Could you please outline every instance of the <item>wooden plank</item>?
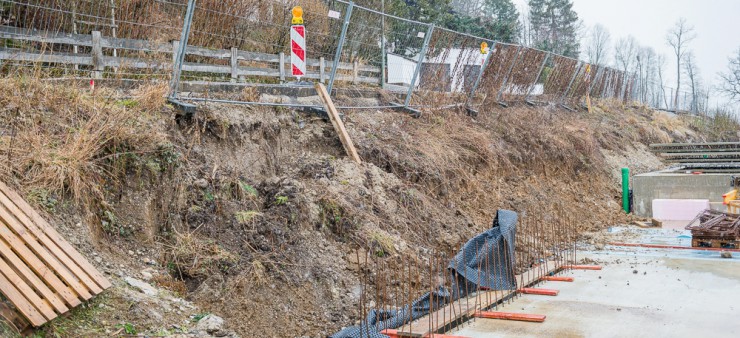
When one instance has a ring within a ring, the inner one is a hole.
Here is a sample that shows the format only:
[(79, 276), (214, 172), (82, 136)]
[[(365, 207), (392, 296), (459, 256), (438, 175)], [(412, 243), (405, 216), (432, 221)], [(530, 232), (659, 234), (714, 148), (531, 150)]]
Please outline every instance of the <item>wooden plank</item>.
[(35, 42), (50, 44), (66, 44), (84, 46), (92, 46), (92, 38), (90, 35), (68, 34), (19, 28), (7, 26), (0, 26), (0, 39), (8, 39), (24, 41)]
[(321, 83), (316, 83), (315, 87), (320, 97), (324, 103), (331, 121), (335, 129), (339, 135), (341, 141), (347, 153), (356, 163), (361, 164), (362, 162), (357, 152), (352, 140), (348, 134), (336, 108), (325, 86)]
[[(22, 262), (14, 262), (14, 267), (20, 271), (25, 264), (30, 267), (32, 271), (40, 277), (53, 291), (61, 296), (67, 304), (73, 307), (78, 305), (82, 302), (78, 298), (76, 293), (68, 287), (56, 276), (55, 272), (45, 265), (31, 250), (26, 247), (25, 243), (19, 238), (8, 228), (4, 222), (0, 222), (0, 235), (7, 243), (9, 250), (17, 252), (19, 257)], [(10, 256), (3, 253), (6, 257)], [(0, 215), (0, 219), (4, 218)]]
[[(50, 253), (48, 248), (42, 246), (38, 239), (28, 232), (28, 229), (22, 225), (19, 221), (4, 205), (0, 205), (0, 219), (3, 219), (4, 223), (11, 229), (25, 242), (25, 246), (29, 247), (40, 259), (58, 275), (80, 296), (86, 300), (92, 298), (92, 295), (86, 287), (80, 283), (80, 280), (75, 276)], [(12, 244), (11, 248), (16, 249)]]
[[(398, 333), (400, 337), (425, 337), (435, 332), (438, 332), (453, 323), (463, 321), (473, 316), (478, 311), (487, 309), (514, 294), (516, 290), (502, 291), (481, 291), (465, 299), (461, 299), (448, 305), (433, 313), (418, 319), (407, 326), (401, 328)], [(515, 276), (517, 283), (521, 283), (517, 289), (523, 288), (538, 282), (539, 267), (532, 269), (533, 273), (526, 272)], [(553, 260), (545, 263), (547, 267), (553, 267), (557, 266)], [(544, 274), (549, 274), (561, 270), (558, 268), (551, 268)], [(435, 324), (432, 327), (430, 321)]]
[(74, 260), (75, 260), (86, 273), (93, 278), (101, 288), (106, 289), (110, 287), (111, 283), (74, 248), (65, 240), (60, 236), (58, 232), (19, 195), (2, 182), (0, 180), (0, 191), (12, 200), (40, 229)]
[(66, 64), (93, 65), (92, 56), (87, 56), (68, 54), (57, 53), (53, 54), (42, 54), (25, 52), (15, 49), (0, 48), (0, 59), (19, 61), (37, 62), (60, 63)]
[(66, 253), (39, 228), (35, 225), (27, 215), (19, 209), (17, 205), (10, 200), (4, 193), (0, 192), (0, 204), (4, 205), (30, 232), (34, 236), (50, 251), (52, 255), (68, 269), (78, 279), (90, 290), (92, 294), (97, 294), (103, 291)]
[[(41, 299), (35, 292), (3, 259), (0, 259), (0, 273), (38, 310), (47, 320), (52, 320), (58, 316), (47, 301)], [(0, 284), (0, 290), (5, 294), (6, 285)]]
[(40, 326), (47, 322), (47, 321), (39, 311), (32, 305), (23, 296), (10, 281), (7, 280), (3, 274), (0, 274), (0, 285), (4, 286), (2, 290), (4, 296), (9, 299), (23, 316), (28, 319), (31, 324), (35, 326)]
[[(0, 240), (0, 254), (30, 283), (32, 287), (36, 289), (54, 308), (58, 313), (66, 313), (69, 309), (65, 304), (64, 300), (61, 296), (50, 289), (39, 277), (39, 276), (30, 269), (25, 262), (18, 257), (4, 240)], [(67, 287), (66, 292), (70, 295), (70, 299), (74, 302), (73, 306), (79, 305), (81, 303)], [(5, 227), (1, 223), (0, 227)], [(53, 274), (53, 272), (48, 273)]]

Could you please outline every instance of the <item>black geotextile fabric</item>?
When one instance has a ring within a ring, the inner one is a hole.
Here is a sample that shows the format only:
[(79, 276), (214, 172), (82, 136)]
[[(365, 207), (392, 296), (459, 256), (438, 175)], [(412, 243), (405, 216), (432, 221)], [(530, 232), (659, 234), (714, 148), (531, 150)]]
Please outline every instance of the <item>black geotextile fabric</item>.
[[(434, 302), (433, 308), (437, 309), (450, 302), (466, 296), (470, 293), (475, 292), (479, 287), (492, 290), (511, 290), (516, 288), (516, 283), (512, 267), (514, 266), (514, 246), (516, 233), (517, 213), (509, 210), (498, 210), (492, 228), (468, 241), (456, 255), (450, 263), (447, 271), (454, 282), (451, 288), (439, 287), (433, 292), (427, 293), (413, 302), (411, 307), (407, 306), (399, 310), (389, 311), (371, 310), (364, 322), (357, 326), (347, 328), (329, 337), (332, 338), (389, 338), (380, 331), (397, 328), (411, 320), (415, 320), (428, 314)], [(504, 264), (505, 260), (510, 260), (510, 264)]]

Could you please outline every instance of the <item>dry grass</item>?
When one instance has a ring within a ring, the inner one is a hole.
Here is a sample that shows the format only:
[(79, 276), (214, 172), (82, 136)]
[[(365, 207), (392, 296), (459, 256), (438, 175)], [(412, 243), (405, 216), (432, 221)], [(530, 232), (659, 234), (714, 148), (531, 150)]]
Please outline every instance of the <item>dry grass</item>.
[(206, 277), (221, 272), (225, 272), (232, 267), (238, 262), (238, 257), (230, 252), (227, 251), (213, 240), (202, 237), (192, 232), (176, 234), (172, 243), (166, 245), (165, 260), (172, 271), (181, 279), (185, 277), (197, 278), (200, 277)]
[(134, 89), (133, 96), (137, 103), (138, 111), (154, 113), (159, 112), (166, 103), (166, 99), (169, 89), (168, 83), (163, 82), (152, 82)]
[(118, 186), (126, 168), (134, 159), (157, 155), (166, 139), (156, 119), (149, 111), (158, 112), (164, 102), (159, 87), (151, 86), (141, 89), (137, 95), (140, 104), (133, 105), (113, 99), (115, 92), (99, 88), (95, 94), (69, 85), (59, 85), (20, 75), (0, 80), (0, 119), (3, 123), (0, 133), (4, 136), (0, 143), (0, 179), (19, 186), (26, 191), (42, 191), (49, 196), (69, 197), (90, 214), (99, 213), (108, 189)]

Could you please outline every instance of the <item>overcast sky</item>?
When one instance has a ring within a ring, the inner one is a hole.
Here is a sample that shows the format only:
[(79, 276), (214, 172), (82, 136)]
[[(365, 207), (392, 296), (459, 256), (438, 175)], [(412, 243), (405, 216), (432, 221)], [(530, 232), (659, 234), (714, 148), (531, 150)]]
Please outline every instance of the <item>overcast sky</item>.
[[(685, 17), (696, 30), (697, 37), (689, 46), (695, 53), (704, 83), (718, 84), (717, 72), (727, 70), (728, 58), (740, 48), (740, 0), (573, 0), (575, 10), (587, 28), (597, 23), (601, 23), (609, 29), (614, 43), (619, 37), (633, 35), (642, 45), (651, 46), (659, 53), (666, 55), (669, 61), (667, 65), (671, 79), (675, 79), (675, 56), (666, 43), (666, 33), (680, 17)], [(515, 0), (521, 8), (526, 8), (528, 0)]]

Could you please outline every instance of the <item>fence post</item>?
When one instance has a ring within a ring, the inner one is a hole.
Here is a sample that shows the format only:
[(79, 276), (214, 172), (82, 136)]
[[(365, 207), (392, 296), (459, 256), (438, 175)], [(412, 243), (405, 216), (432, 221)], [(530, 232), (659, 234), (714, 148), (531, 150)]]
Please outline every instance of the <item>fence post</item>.
[(599, 69), (598, 69), (594, 78), (589, 85), (589, 87), (588, 92), (590, 96), (594, 96), (593, 93), (594, 84), (599, 83), (597, 82), (601, 80), (601, 76), (603, 75), (604, 69), (603, 67), (599, 66)]
[(566, 90), (563, 94), (560, 100), (561, 103), (563, 103), (570, 91), (574, 82), (581, 70), (583, 66), (583, 63), (579, 61), (575, 71), (572, 77)]
[(472, 101), (477, 90), (481, 82), (486, 69), (490, 62), (490, 59), (497, 44), (498, 43), (494, 41), (489, 49), (489, 51), (485, 58), (475, 82), (472, 88), (467, 101), (466, 106), (469, 106)]
[(500, 101), (504, 91), (505, 91), (506, 87), (508, 84), (508, 80), (511, 76), (511, 75), (519, 60), (522, 47), (523, 46), (518, 46), (514, 61), (512, 63), (507, 73), (497, 94), (496, 101)]
[(99, 79), (102, 78), (102, 71), (104, 71), (105, 67), (103, 59), (102, 44), (102, 36), (100, 31), (92, 31), (92, 47), (93, 73), (93, 78)]
[(333, 86), (339, 64), (341, 57), (344, 44), (348, 28), (354, 7), (354, 2), (350, 1), (347, 9), (345, 15), (345, 17), (338, 45), (333, 62), (329, 83), (327, 87), (328, 92), (331, 97), (332, 94)]
[(280, 52), (279, 55), (279, 74), (281, 83), (285, 82), (286, 81), (286, 77), (285, 64), (286, 56), (284, 52)]
[(172, 56), (173, 66), (177, 61), (177, 56), (179, 48), (179, 40), (173, 40), (172, 42), (172, 46), (173, 50), (172, 52)]
[(179, 89), (179, 84), (184, 60), (189, 37), (194, 12), (196, 3), (196, 0), (189, 0), (180, 41), (178, 48), (177, 54), (173, 68), (173, 73), (170, 86), (170, 97), (172, 98), (176, 97)]
[(526, 96), (525, 98), (525, 102), (528, 101), (541, 76), (543, 72), (547, 62), (549, 59), (551, 55), (548, 51), (540, 67), (536, 77), (533, 84), (528, 91)]
[(352, 81), (354, 85), (358, 84), (359, 68), (359, 63), (356, 59), (353, 63), (353, 79)]
[[(77, 6), (76, 1), (73, 1), (71, 5), (72, 5), (72, 31), (74, 35), (78, 34), (77, 23)], [(73, 45), (73, 52), (74, 54), (78, 54), (79, 50), (79, 46), (77, 45)], [(74, 69), (75, 71), (79, 70), (79, 66), (78, 64), (74, 64)]]
[(325, 70), (326, 66), (326, 62), (324, 57), (320, 57), (319, 59), (320, 77), (320, 81), (322, 84), (325, 83), (326, 79), (326, 74)]
[(434, 24), (430, 24), (422, 46), (419, 57), (418, 62), (413, 75), (407, 94), (404, 105), (407, 109), (410, 103), (415, 85), (421, 71), (425, 55), (435, 27)]
[(238, 74), (238, 50), (236, 47), (232, 47), (231, 50), (231, 82), (233, 83), (237, 82)]

